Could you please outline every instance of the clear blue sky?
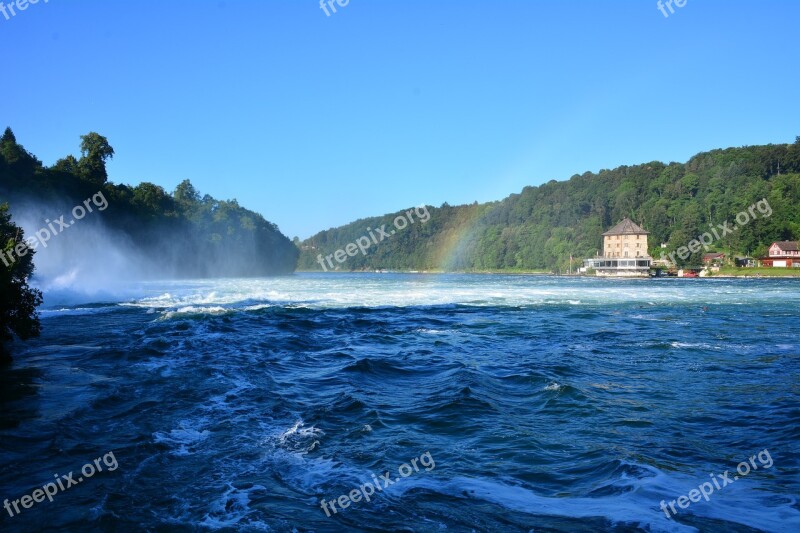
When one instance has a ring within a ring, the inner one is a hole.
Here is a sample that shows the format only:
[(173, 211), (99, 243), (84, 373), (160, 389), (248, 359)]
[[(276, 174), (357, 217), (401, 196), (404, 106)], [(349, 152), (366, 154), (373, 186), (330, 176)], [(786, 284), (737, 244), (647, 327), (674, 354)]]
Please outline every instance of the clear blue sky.
[(700, 151), (717, 147), (790, 142), (800, 133), (800, 39), (800, 2), (794, 0), (690, 1), (666, 19), (653, 1), (353, 0), (328, 18), (315, 0), (168, 1), (42, 0), (7, 20), (0, 14), (0, 54), (3, 94), (0, 98), (0, 124), (12, 126), (20, 142), (49, 165), (69, 153), (78, 154), (79, 135), (94, 130), (108, 137), (117, 154), (109, 168), (112, 181), (133, 184), (149, 180), (170, 190), (187, 177), (203, 192), (224, 199), (234, 198), (279, 225), (284, 234), (306, 238), (318, 230), (415, 205), (498, 200), (525, 187), (587, 171), (652, 161), (683, 161)]

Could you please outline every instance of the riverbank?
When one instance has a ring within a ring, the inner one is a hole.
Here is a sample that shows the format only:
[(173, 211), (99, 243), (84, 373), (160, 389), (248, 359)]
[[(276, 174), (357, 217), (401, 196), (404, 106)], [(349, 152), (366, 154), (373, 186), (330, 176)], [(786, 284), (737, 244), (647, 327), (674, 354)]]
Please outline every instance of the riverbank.
[(776, 268), (765, 268), (761, 267), (751, 268), (723, 267), (719, 272), (712, 272), (710, 277), (716, 277), (720, 278), (725, 277), (752, 278), (800, 278), (800, 269)]
[[(762, 268), (746, 268), (726, 267), (717, 272), (713, 272), (707, 277), (718, 278), (776, 278), (780, 279), (791, 278), (800, 278), (800, 269)], [(430, 275), (453, 274), (498, 275), (554, 276), (565, 277), (596, 277), (592, 275), (580, 274), (558, 274), (548, 271), (496, 270), (456, 271), (434, 270), (419, 271), (399, 270), (387, 270), (380, 273)], [(333, 274), (364, 274), (377, 273), (370, 270), (368, 271), (332, 271), (326, 272)], [(296, 273), (324, 273), (320, 270), (297, 270)]]
[(551, 276), (559, 275), (550, 271), (538, 270), (526, 271), (528, 270), (467, 270), (452, 271), (440, 270), (395, 270), (389, 269), (378, 272), (373, 270), (357, 271), (343, 271), (345, 270), (324, 272), (321, 270), (297, 270), (296, 273), (321, 273), (344, 274), (382, 273), (403, 274), (420, 274), (424, 275), (435, 274), (477, 274), (488, 275), (492, 274), (503, 275), (526, 275)]

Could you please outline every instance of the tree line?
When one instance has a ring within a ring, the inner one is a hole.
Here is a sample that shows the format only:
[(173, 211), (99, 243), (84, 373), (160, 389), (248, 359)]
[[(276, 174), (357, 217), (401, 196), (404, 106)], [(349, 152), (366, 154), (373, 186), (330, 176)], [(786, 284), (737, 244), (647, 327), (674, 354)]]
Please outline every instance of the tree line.
[[(721, 149), (700, 153), (685, 163), (654, 162), (575, 175), (566, 181), (551, 181), (539, 186), (531, 186), (500, 201), (473, 205), (430, 207), (431, 219), (425, 224), (407, 230), (370, 251), (369, 255), (351, 258), (341, 267), (350, 270), (395, 269), (402, 270), (489, 271), (536, 271), (566, 272), (572, 255), (578, 261), (602, 252), (602, 233), (627, 216), (650, 232), (649, 253), (655, 258), (672, 253), (709, 229), (709, 224), (720, 224), (734, 219), (737, 214), (762, 199), (767, 199), (773, 211), (771, 216), (753, 222), (713, 243), (711, 250), (727, 253), (728, 259), (736, 255), (759, 257), (766, 255), (768, 244), (778, 240), (792, 240), (800, 237), (800, 140), (799, 136), (794, 143)], [(318, 271), (317, 254), (328, 254), (362, 235), (366, 227), (377, 227), (391, 222), (399, 212), (366, 219), (318, 233), (300, 244), (302, 251), (299, 268)], [(678, 261), (679, 266), (702, 264), (702, 250)]]

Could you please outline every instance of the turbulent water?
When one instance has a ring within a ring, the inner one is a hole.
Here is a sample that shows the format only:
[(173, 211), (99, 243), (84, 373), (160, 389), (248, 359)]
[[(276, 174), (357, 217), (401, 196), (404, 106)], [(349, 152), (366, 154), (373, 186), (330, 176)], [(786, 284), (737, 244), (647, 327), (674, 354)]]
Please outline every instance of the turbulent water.
[[(303, 274), (279, 279), (146, 283), (76, 302), (75, 294), (48, 293), (41, 338), (22, 347), (12, 370), (0, 376), (0, 499), (9, 499), (12, 507), (0, 510), (0, 530), (183, 531), (196, 530), (349, 531), (800, 531), (800, 282), (789, 280), (610, 280), (516, 276)], [(71, 472), (79, 482), (15, 514), (12, 502)], [(708, 498), (669, 510), (669, 503), (712, 481), (719, 485)], [(380, 488), (366, 501), (352, 490), (377, 481)], [(80, 470), (87, 462), (104, 470), (84, 479)]]

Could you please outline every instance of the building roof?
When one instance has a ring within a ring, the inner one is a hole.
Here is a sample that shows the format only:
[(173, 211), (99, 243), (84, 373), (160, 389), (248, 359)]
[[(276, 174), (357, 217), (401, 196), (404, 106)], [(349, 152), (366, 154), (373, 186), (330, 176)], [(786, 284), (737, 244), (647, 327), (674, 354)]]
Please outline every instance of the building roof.
[(799, 251), (798, 245), (798, 241), (780, 241), (773, 243), (773, 246), (777, 245), (782, 251)]
[(602, 234), (603, 236), (620, 235), (648, 235), (649, 233), (633, 222), (629, 218), (625, 217), (621, 222), (606, 232)]
[(703, 259), (705, 260), (722, 258), (726, 257), (724, 253), (708, 253), (703, 255)]

